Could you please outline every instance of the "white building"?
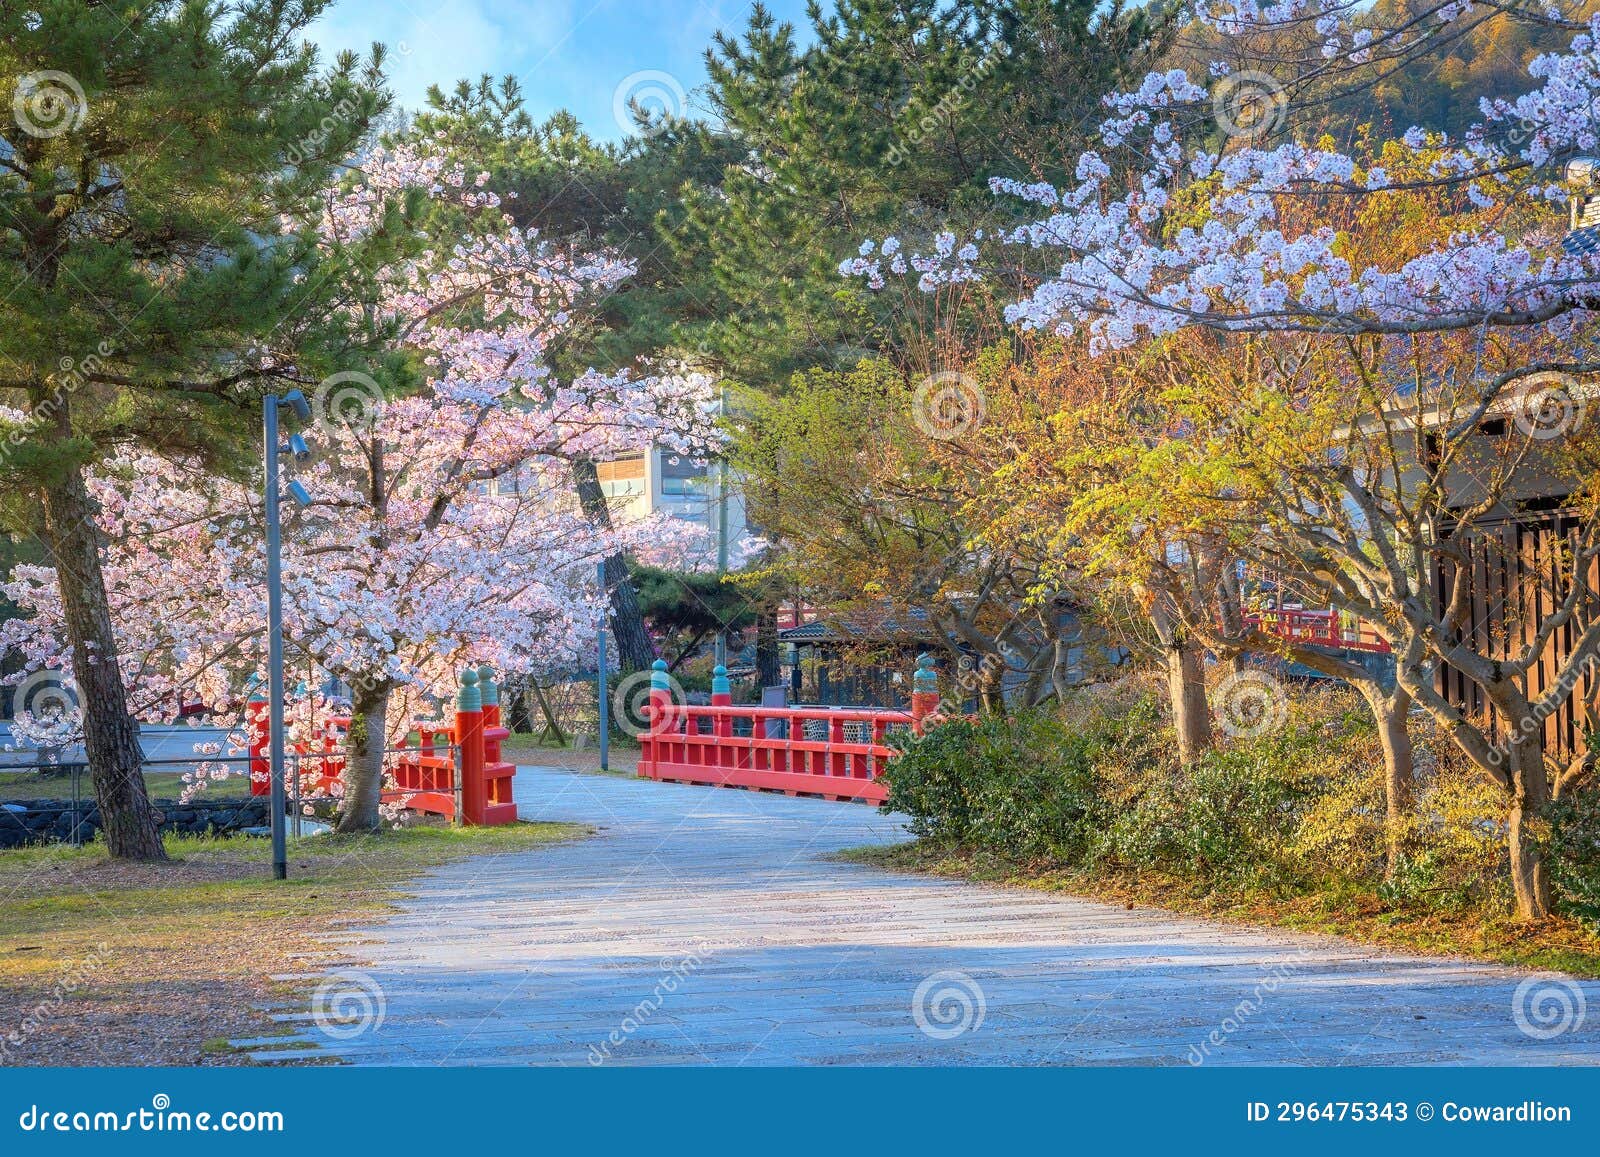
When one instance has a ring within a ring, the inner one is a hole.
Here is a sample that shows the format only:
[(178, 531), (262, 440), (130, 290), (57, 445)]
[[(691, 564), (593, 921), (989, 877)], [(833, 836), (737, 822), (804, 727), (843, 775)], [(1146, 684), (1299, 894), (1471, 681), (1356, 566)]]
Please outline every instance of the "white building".
[[(718, 471), (715, 464), (699, 463), (689, 457), (657, 449), (647, 453), (634, 453), (596, 464), (601, 488), (621, 518), (637, 518), (661, 512), (706, 530), (714, 563), (718, 516)], [(731, 479), (727, 499), (727, 526), (730, 558), (738, 559), (741, 545), (749, 533), (743, 497)]]

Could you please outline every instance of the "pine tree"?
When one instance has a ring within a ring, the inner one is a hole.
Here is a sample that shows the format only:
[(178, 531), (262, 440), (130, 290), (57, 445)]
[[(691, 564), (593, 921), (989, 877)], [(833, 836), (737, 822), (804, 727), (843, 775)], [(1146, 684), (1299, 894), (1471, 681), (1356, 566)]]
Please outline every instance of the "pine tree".
[(719, 35), (707, 55), (711, 104), (726, 132), (743, 147), (720, 181), (687, 190), (683, 220), (661, 219), (662, 239), (688, 268), (702, 269), (700, 296), (727, 304), (704, 324), (701, 340), (746, 384), (775, 389), (796, 370), (814, 366), (847, 369), (862, 357), (894, 346), (898, 336), (884, 306), (837, 276), (840, 260), (853, 255), (862, 238), (916, 229), (916, 222), (961, 229), (1007, 223), (1005, 206), (987, 191), (991, 176), (1067, 182), (1059, 160), (1075, 155), (1104, 114), (1097, 95), (1138, 73), (1167, 40), (1169, 20), (1089, 0), (836, 0), (828, 9), (814, 0), (807, 11), (815, 42), (802, 49), (794, 30), (757, 3), (743, 36)]
[(385, 106), (377, 54), (366, 64), (347, 53), (326, 71), (301, 34), (332, 0), (155, 0), (135, 6), (82, 0), (38, 0), (0, 9), (0, 359), (0, 472), (8, 528), (38, 537), (58, 573), (89, 764), (111, 855), (155, 860), (165, 857), (142, 777), (139, 731), (125, 701), (86, 472), (115, 448), (135, 441), (215, 457), (249, 437), (261, 388), (295, 372), (287, 335), (311, 332), (299, 319), (318, 317), (321, 288), (309, 254), (281, 222), (313, 207), (311, 199)]

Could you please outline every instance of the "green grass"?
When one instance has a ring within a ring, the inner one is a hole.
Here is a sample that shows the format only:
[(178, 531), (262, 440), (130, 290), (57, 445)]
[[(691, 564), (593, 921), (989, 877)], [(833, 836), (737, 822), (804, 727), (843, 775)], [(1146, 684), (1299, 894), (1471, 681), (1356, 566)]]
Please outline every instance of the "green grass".
[[(0, 800), (21, 801), (45, 798), (70, 799), (72, 791), (72, 778), (70, 772), (43, 776), (36, 772), (0, 771)], [(145, 773), (147, 792), (152, 799), (176, 799), (184, 787), (180, 772)], [(80, 798), (88, 800), (93, 797), (93, 786), (86, 769), (79, 779)], [(218, 793), (216, 798), (245, 796), (249, 787), (241, 782), (237, 790)]]
[(1466, 956), (1526, 969), (1560, 971), (1600, 978), (1600, 930), (1571, 918), (1553, 918), (1534, 926), (1479, 912), (1399, 908), (1387, 904), (1372, 891), (1354, 887), (1288, 896), (1151, 872), (1096, 870), (1023, 863), (971, 849), (949, 847), (921, 840), (897, 845), (854, 848), (838, 853), (841, 859), (882, 868), (1088, 897), (1126, 907), (1150, 906), (1188, 915), (1334, 935), (1381, 946), (1432, 955)]
[[(38, 890), (40, 902), (72, 904), (94, 894), (94, 887), (74, 887), (100, 882), (116, 893), (141, 893), (138, 898), (167, 907), (179, 906), (191, 897), (180, 893), (193, 884), (183, 869), (199, 869), (228, 877), (220, 887), (236, 891), (241, 903), (307, 887), (366, 887), (390, 872), (408, 874), (466, 856), (499, 855), (587, 834), (582, 824), (506, 824), (500, 827), (454, 827), (444, 823), (421, 823), (403, 829), (356, 835), (309, 835), (288, 844), (288, 860), (301, 870), (289, 880), (268, 879), (270, 844), (262, 838), (167, 834), (162, 839), (170, 864), (135, 864), (111, 859), (101, 839), (76, 848), (54, 844), (0, 852), (0, 895)], [(124, 878), (131, 873), (149, 876), (133, 884)], [(10, 913), (10, 904), (0, 911), (0, 929)], [(59, 883), (51, 883), (45, 872), (58, 875)]]

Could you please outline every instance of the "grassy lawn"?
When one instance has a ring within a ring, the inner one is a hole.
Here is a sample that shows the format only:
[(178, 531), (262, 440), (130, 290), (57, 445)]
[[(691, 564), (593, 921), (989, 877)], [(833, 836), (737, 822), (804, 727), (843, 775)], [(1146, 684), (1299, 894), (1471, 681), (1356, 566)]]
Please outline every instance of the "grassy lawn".
[(1422, 954), (1466, 956), (1532, 970), (1553, 970), (1600, 978), (1600, 932), (1573, 919), (1553, 919), (1534, 928), (1478, 913), (1421, 912), (1391, 908), (1372, 892), (1324, 893), (1286, 898), (1259, 891), (1222, 889), (1184, 879), (1150, 873), (1105, 873), (1021, 864), (985, 854), (917, 841), (888, 847), (877, 846), (846, 850), (840, 858), (881, 868), (1056, 892), (1134, 907), (1147, 906), (1195, 916), (1344, 936), (1353, 940)]
[[(227, 1064), (241, 1061), (225, 1039), (274, 1035), (280, 1027), (252, 1005), (303, 1000), (315, 980), (273, 982), (273, 974), (315, 972), (360, 950), (330, 948), (315, 936), (380, 919), (414, 876), (432, 866), (468, 856), (492, 859), (587, 834), (580, 825), (530, 824), (459, 830), (440, 823), (357, 837), (316, 836), (291, 843), (288, 882), (271, 881), (266, 840), (168, 837), (169, 865), (110, 862), (100, 847), (46, 847), (0, 852), (0, 1064)], [(26, 1022), (40, 1026), (9, 1041)]]

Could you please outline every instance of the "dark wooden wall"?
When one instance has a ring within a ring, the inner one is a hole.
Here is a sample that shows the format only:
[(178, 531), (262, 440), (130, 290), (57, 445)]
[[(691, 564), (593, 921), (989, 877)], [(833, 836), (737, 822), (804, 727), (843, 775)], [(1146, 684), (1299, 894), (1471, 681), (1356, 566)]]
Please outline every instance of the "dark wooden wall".
[[(1460, 636), (1479, 653), (1491, 657), (1508, 657), (1531, 640), (1541, 622), (1562, 602), (1570, 587), (1578, 521), (1570, 511), (1550, 510), (1479, 520), (1470, 536), (1472, 609)], [(1600, 609), (1600, 565), (1590, 565), (1585, 581), (1589, 589), (1579, 613), (1554, 635), (1529, 674), (1530, 692), (1536, 697), (1553, 687), (1578, 634)], [(1599, 689), (1593, 665), (1576, 680), (1574, 696), (1544, 722), (1546, 750), (1561, 757), (1576, 752), (1581, 741), (1581, 705), (1593, 702)], [(1449, 700), (1475, 715), (1489, 710), (1478, 687), (1453, 668), (1446, 667), (1439, 672), (1438, 685)], [(1437, 591), (1443, 599), (1452, 583), (1455, 568), (1445, 565), (1436, 576)]]

